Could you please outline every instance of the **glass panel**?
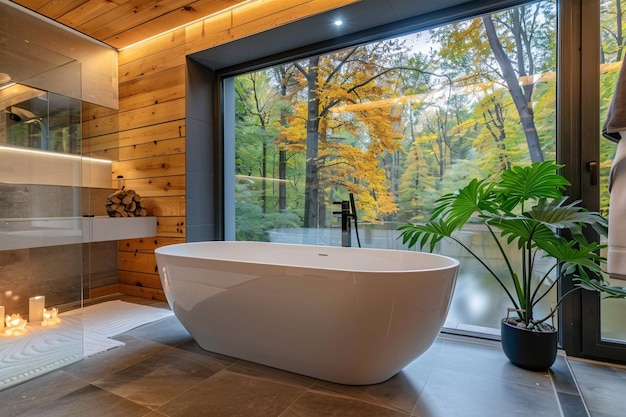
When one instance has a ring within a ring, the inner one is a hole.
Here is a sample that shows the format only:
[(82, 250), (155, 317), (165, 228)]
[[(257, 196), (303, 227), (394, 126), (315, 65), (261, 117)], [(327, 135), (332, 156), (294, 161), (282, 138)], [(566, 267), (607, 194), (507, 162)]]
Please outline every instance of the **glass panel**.
[[(454, 191), (474, 177), (498, 176), (505, 168), (556, 157), (556, 79), (555, 75), (556, 11), (554, 2), (538, 2), (413, 34), (349, 48), (237, 76), (234, 83), (235, 111), (236, 239), (327, 245), (346, 245), (381, 248), (403, 249), (396, 227), (407, 221), (419, 222), (429, 218), (434, 201), (444, 194)], [(462, 259), (462, 265), (447, 325), (455, 328), (498, 333), (499, 323), (510, 304), (501, 288), (461, 247), (445, 244), (438, 246), (438, 252)], [(496, 246), (487, 243), (485, 228), (477, 221), (459, 235), (485, 259), (496, 261)], [(351, 206), (351, 196), (355, 197), (358, 231), (351, 227), (349, 243), (342, 231), (340, 211)], [(545, 298), (539, 314), (554, 304), (554, 294)]]
[[(601, 38), (600, 89), (600, 122), (604, 123), (614, 93), (624, 54), (624, 41), (621, 34), (624, 21), (622, 1), (617, 0), (602, 0), (601, 5)], [(623, 313), (626, 305), (624, 300), (610, 299), (601, 299), (601, 338), (617, 342), (626, 342), (626, 323), (623, 319)], [(608, 140), (599, 135), (601, 158), (601, 190), (600, 200), (602, 213), (608, 216), (610, 196), (608, 189), (608, 178), (617, 147), (615, 143)], [(625, 286), (624, 281), (612, 280), (612, 285)]]
[[(49, 151), (80, 155), (81, 151), (80, 130), (81, 104), (79, 100), (55, 94), (16, 84), (5, 89), (3, 96), (7, 97), (14, 91), (20, 91), (15, 100), (4, 99), (4, 119), (0, 126), (4, 125), (6, 128), (0, 138), (0, 143)], [(29, 99), (22, 100), (25, 96)]]
[[(60, 317), (68, 310), (81, 308), (83, 297), (83, 244), (81, 142), (81, 99), (32, 88), (39, 81), (54, 79), (62, 74), (64, 83), (71, 89), (80, 91), (80, 65), (68, 58), (29, 44), (21, 51), (10, 45), (0, 51), (0, 163), (0, 390), (82, 359), (83, 353), (82, 313)], [(20, 75), (30, 79), (19, 79), (27, 84), (15, 83)], [(29, 72), (18, 71), (23, 66), (28, 66)], [(61, 65), (50, 68), (48, 64)]]

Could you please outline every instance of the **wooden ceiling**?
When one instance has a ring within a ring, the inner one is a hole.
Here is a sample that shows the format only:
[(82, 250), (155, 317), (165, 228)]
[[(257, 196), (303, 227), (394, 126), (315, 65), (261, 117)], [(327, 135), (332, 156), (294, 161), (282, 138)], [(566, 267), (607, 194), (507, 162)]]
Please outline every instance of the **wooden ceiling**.
[(166, 31), (205, 17), (244, 2), (245, 0), (93, 0), (12, 0), (12, 2), (18, 4), (76, 30), (119, 49)]

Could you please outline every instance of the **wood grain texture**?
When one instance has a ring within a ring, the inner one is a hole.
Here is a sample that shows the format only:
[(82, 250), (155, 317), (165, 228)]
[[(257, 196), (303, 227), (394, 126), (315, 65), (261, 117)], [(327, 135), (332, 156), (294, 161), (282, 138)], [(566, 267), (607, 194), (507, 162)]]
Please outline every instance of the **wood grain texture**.
[[(308, 16), (358, 1), (359, 0), (257, 0), (253, 1), (235, 0), (62, 0), (12, 0), (14, 2), (61, 23), (95, 39), (102, 41), (117, 49), (121, 49), (145, 40), (190, 24), (196, 21), (202, 20), (203, 39), (212, 38), (226, 39), (225, 34), (231, 39), (236, 39), (243, 33), (251, 34)], [(203, 31), (210, 26), (210, 31)], [(164, 51), (165, 47), (156, 50)]]
[[(112, 180), (121, 175), (126, 179), (132, 179), (167, 176), (180, 175), (185, 175), (185, 154), (177, 154), (169, 155), (125, 161), (113, 163)], [(141, 195), (143, 193), (139, 190), (135, 190)]]
[(143, 287), (132, 285), (120, 284), (120, 292), (126, 295), (162, 301), (167, 301), (163, 290)]
[(125, 285), (129, 285), (141, 287), (145, 288), (158, 289), (162, 289), (160, 278), (159, 274), (152, 274), (132, 271), (120, 271), (120, 284)]
[(94, 299), (108, 295), (119, 294), (120, 292), (119, 284), (113, 284), (109, 285), (90, 289), (89, 295), (90, 299)]
[(158, 273), (155, 257), (151, 253), (135, 252), (125, 252), (119, 252), (118, 258), (119, 260), (119, 267), (120, 271), (129, 271), (145, 273)]
[[(184, 45), (180, 45), (145, 57), (119, 66), (118, 75), (118, 80), (122, 83), (172, 68), (185, 65)], [(159, 83), (161, 86), (165, 83)], [(179, 81), (184, 81), (184, 78)]]
[(142, 178), (130, 180), (125, 180), (126, 187), (137, 190), (138, 189), (142, 189), (142, 198), (146, 199), (154, 197), (162, 197), (185, 196), (186, 192), (185, 183), (186, 177), (183, 175), (178, 175), (176, 176)]
[(180, 238), (157, 237), (153, 238), (146, 238), (122, 240), (118, 242), (119, 251), (126, 251), (152, 253), (159, 247), (174, 244), (184, 243), (186, 239)]

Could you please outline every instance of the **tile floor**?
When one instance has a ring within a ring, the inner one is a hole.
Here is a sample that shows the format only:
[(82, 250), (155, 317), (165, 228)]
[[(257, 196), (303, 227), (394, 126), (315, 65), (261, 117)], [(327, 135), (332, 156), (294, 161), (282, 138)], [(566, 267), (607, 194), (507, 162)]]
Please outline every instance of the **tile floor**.
[[(550, 372), (529, 372), (511, 365), (504, 356), (498, 343), (443, 334), (425, 354), (388, 381), (372, 386), (347, 386), (330, 383), (207, 352), (201, 350), (174, 316), (138, 328), (116, 337), (127, 345), (89, 358), (0, 392), (0, 415), (4, 417), (138, 416), (155, 417), (237, 416), (254, 417), (311, 417), (315, 416), (360, 417), (368, 416), (393, 417), (496, 417), (520, 416), (547, 417), (616, 417), (626, 415), (626, 368), (570, 359), (560, 356)], [(150, 302), (131, 299), (127, 301)]]

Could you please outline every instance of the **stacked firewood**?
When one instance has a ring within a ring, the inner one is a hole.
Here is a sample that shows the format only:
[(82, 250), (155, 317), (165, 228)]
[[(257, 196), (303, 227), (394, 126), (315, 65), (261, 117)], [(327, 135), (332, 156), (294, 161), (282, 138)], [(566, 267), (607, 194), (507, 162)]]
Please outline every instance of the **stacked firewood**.
[(141, 197), (133, 190), (126, 190), (122, 189), (108, 196), (106, 202), (106, 208), (107, 212), (110, 217), (133, 217), (146, 216), (147, 213), (146, 209), (141, 207)]

